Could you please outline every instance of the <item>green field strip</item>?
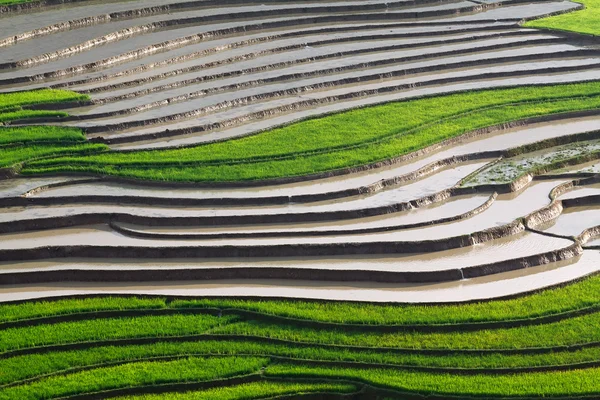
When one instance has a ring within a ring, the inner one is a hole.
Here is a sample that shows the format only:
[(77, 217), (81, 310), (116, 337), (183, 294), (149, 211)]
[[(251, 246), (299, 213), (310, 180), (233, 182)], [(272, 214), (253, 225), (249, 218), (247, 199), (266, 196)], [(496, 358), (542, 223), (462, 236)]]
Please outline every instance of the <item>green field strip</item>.
[(595, 313), (600, 311), (600, 303), (590, 306), (563, 312), (528, 318), (478, 322), (472, 322), (437, 324), (415, 324), (395, 325), (361, 324), (349, 324), (326, 322), (305, 319), (293, 318), (238, 308), (189, 307), (175, 308), (140, 309), (108, 311), (93, 311), (73, 313), (53, 316), (19, 320), (12, 322), (0, 323), (0, 330), (5, 329), (77, 321), (92, 320), (102, 318), (116, 318), (154, 316), (183, 315), (231, 315), (235, 317), (239, 316), (245, 319), (330, 329), (348, 329), (373, 332), (391, 332), (403, 331), (436, 332), (466, 331), (486, 329), (492, 329), (544, 324), (563, 320), (583, 315)]
[(0, 151), (0, 168), (5, 167), (9, 167), (22, 162), (51, 157), (67, 154), (71, 155), (76, 154), (80, 154), (84, 155), (98, 152), (106, 150), (106, 146), (102, 144), (83, 143), (79, 145), (39, 145), (25, 146), (13, 148), (5, 148)]
[[(307, 120), (247, 137), (182, 149), (124, 152), (107, 152), (91, 157), (74, 157), (58, 158), (26, 165), (22, 173), (88, 172), (135, 178), (182, 181), (212, 181), (253, 180), (302, 175), (366, 164), (399, 156), (476, 129), (530, 117), (600, 108), (599, 83), (594, 81), (587, 83), (479, 91), (391, 103), (349, 111), (320, 118)], [(200, 163), (220, 157), (230, 161), (235, 158), (262, 157), (286, 153), (304, 151), (309, 149), (323, 153), (310, 156), (270, 161), (221, 165), (185, 166), (185, 162)], [(479, 109), (499, 103), (513, 103), (521, 101), (523, 106), (508, 106), (468, 115), (420, 130), (410, 130), (444, 117)], [(324, 150), (336, 146), (347, 146), (349, 140), (364, 142), (368, 136), (379, 138), (387, 135), (394, 137), (347, 150), (334, 151)], [(169, 161), (178, 165), (161, 167), (161, 163)], [(132, 162), (144, 163), (143, 167), (131, 166)], [(159, 159), (156, 166), (151, 165)]]
[[(0, 323), (18, 321), (24, 321), (39, 318), (102, 311), (137, 310), (151, 310), (167, 308), (167, 299), (164, 297), (150, 296), (146, 297), (132, 296), (121, 296), (117, 297), (105, 296), (96, 296), (94, 297), (89, 297), (57, 299), (41, 301), (28, 301), (16, 303), (0, 303)], [(597, 282), (600, 288), (600, 275)]]
[[(10, 127), (0, 126), (0, 168), (12, 167), (22, 162), (51, 157), (70, 155), (86, 155), (108, 149), (104, 144), (88, 143), (81, 129), (55, 126), (26, 126)], [(22, 109), (23, 106), (87, 100), (88, 96), (65, 90), (42, 89), (30, 91), (0, 93), (0, 124), (14, 120), (40, 117), (45, 116), (67, 116), (67, 113), (59, 111)]]
[(21, 349), (52, 345), (80, 343), (91, 343), (99, 341), (122, 339), (145, 338), (151, 337), (155, 338), (191, 335), (205, 333), (212, 328), (235, 321), (235, 317), (230, 316), (218, 317), (206, 315), (199, 316), (175, 315), (173, 316), (158, 316), (93, 320), (61, 323), (48, 325), (42, 325), (26, 328), (13, 328), (0, 331), (0, 352), (4, 352)]
[(379, 352), (338, 348), (323, 346), (284, 344), (238, 340), (223, 338), (223, 340), (200, 340), (185, 342), (161, 342), (143, 345), (106, 346), (69, 351), (58, 351), (35, 354), (30, 354), (0, 359), (0, 386), (21, 384), (55, 375), (71, 374), (76, 372), (134, 362), (164, 361), (192, 357), (267, 357), (271, 359), (337, 363), (348, 366), (364, 366), (374, 368), (389, 366), (402, 369), (417, 370), (432, 372), (449, 372), (465, 374), (481, 373), (490, 374), (510, 373), (541, 370), (562, 370), (586, 368), (600, 365), (600, 346), (571, 351), (560, 351), (537, 354), (506, 354), (500, 353), (478, 354), (456, 354), (434, 355), (423, 353), (402, 354), (390, 352)]
[[(68, 113), (61, 111), (56, 111), (40, 109), (24, 109), (23, 107), (34, 105), (41, 108), (45, 104), (52, 104), (70, 102), (84, 101), (89, 100), (89, 96), (66, 90), (46, 89), (38, 90), (0, 93), (0, 124), (11, 121), (47, 117), (67, 117)], [(3, 143), (3, 136), (5, 127), (0, 130), (0, 143)], [(37, 128), (41, 134), (43, 129)], [(84, 139), (80, 131), (81, 138)]]
[(585, 9), (565, 14), (543, 18), (527, 22), (524, 26), (533, 28), (537, 28), (557, 30), (567, 31), (591, 35), (600, 35), (600, 0), (576, 0), (576, 2), (584, 5)]
[(77, 128), (62, 127), (56, 126), (23, 126), (11, 127), (4, 127), (0, 129), (0, 145), (31, 145), (32, 143), (57, 142), (65, 143), (70, 142), (77, 143), (86, 141), (83, 131)]
[(212, 329), (211, 334), (247, 335), (309, 343), (323, 343), (350, 346), (423, 350), (501, 350), (532, 349), (544, 347), (570, 346), (600, 341), (600, 330), (596, 329), (600, 321), (600, 314), (597, 313), (548, 324), (502, 329), (439, 333), (400, 332), (396, 333), (376, 333), (346, 330), (330, 330), (304, 327), (295, 325), (271, 324), (255, 321), (245, 321), (228, 324)]
[(47, 117), (64, 117), (68, 116), (68, 113), (59, 111), (37, 110), (18, 109), (13, 111), (8, 112), (4, 110), (0, 112), (0, 123), (18, 120)]
[(267, 358), (236, 357), (226, 357), (204, 358), (189, 357), (183, 359), (168, 361), (137, 362), (73, 373), (68, 375), (48, 377), (36, 382), (10, 387), (0, 388), (0, 399), (9, 400), (48, 399), (90, 393), (106, 392), (110, 390), (128, 388), (178, 383), (209, 381), (246, 375), (258, 372), (270, 362)]
[[(104, 165), (108, 162), (114, 165), (144, 167), (193, 166), (204, 166), (240, 163), (245, 164), (292, 159), (302, 156), (309, 156), (354, 149), (385, 142), (395, 138), (404, 138), (407, 148), (418, 149), (426, 146), (419, 142), (421, 135), (429, 138), (428, 145), (487, 126), (549, 114), (558, 114), (599, 108), (600, 96), (595, 94), (586, 96), (560, 97), (555, 98), (517, 102), (510, 99), (505, 103), (460, 111), (449, 115), (442, 114), (440, 110), (427, 110), (431, 114), (435, 114), (429, 119), (412, 125), (403, 119), (393, 121), (395, 125), (363, 132), (349, 138), (344, 136), (345, 140), (358, 140), (354, 143), (344, 143), (341, 138), (336, 139), (341, 143), (329, 146), (322, 143), (311, 143), (312, 149), (293, 149), (289, 152), (281, 152), (288, 147), (301, 146), (304, 137), (302, 133), (297, 132), (296, 142), (289, 143), (293, 139), (287, 136), (283, 139), (262, 137), (267, 136), (273, 131), (268, 131), (248, 137), (233, 139), (176, 150), (163, 150), (117, 151), (84, 159), (67, 157), (56, 160), (56, 164), (87, 165)], [(212, 146), (223, 147), (245, 141), (249, 141), (255, 138), (274, 141), (270, 146), (264, 143), (244, 145), (249, 148), (244, 151), (258, 151), (260, 155), (246, 156), (241, 153), (236, 153), (236, 148), (225, 150), (215, 149), (211, 152)], [(565, 108), (564, 103), (583, 102), (586, 106), (571, 104)], [(34, 162), (31, 166), (43, 166), (44, 162)], [(342, 125), (336, 129), (348, 129)], [(411, 112), (409, 108), (400, 112)], [(281, 141), (288, 140), (287, 146)], [(389, 131), (382, 134), (384, 128)], [(328, 127), (335, 134), (334, 128)], [(349, 130), (353, 133), (357, 128)], [(131, 153), (135, 157), (127, 157)], [(378, 106), (383, 107), (391, 103)], [(378, 113), (377, 118), (382, 118)]]
[(600, 332), (596, 327), (600, 321), (600, 312), (547, 324), (501, 329), (460, 332), (430, 333), (408, 332), (384, 333), (362, 332), (358, 330), (332, 330), (306, 327), (295, 325), (273, 324), (256, 321), (236, 322), (235, 317), (191, 316), (186, 315), (113, 319), (59, 323), (22, 328), (13, 328), (0, 331), (0, 355), (5, 358), (18, 353), (57, 350), (66, 345), (76, 345), (79, 349), (109, 344), (110, 340), (120, 340), (120, 344), (127, 344), (127, 339), (137, 339), (152, 338), (157, 340), (169, 337), (183, 342), (188, 336), (209, 335), (227, 335), (232, 338), (243, 339), (247, 337), (272, 341), (284, 341), (295, 343), (336, 345), (354, 349), (384, 350), (389, 348), (399, 352), (429, 351), (444, 354), (448, 352), (492, 352), (496, 351), (532, 353), (541, 353), (550, 350), (574, 350), (580, 347), (595, 347), (600, 340)]
[(0, 111), (5, 108), (26, 106), (30, 105), (49, 104), (65, 102), (82, 101), (89, 100), (89, 96), (67, 90), (51, 89), (41, 89), (37, 90), (20, 91), (0, 93)]
[(165, 399), (176, 400), (244, 400), (280, 398), (291, 396), (314, 394), (321, 394), (327, 398), (334, 398), (335, 394), (342, 394), (353, 393), (358, 390), (356, 386), (346, 383), (337, 383), (333, 382), (325, 383), (301, 383), (278, 381), (263, 381), (234, 386), (220, 388), (216, 388), (202, 391), (193, 391), (181, 393), (145, 394), (116, 398), (119, 400), (161, 400)]
[(503, 397), (524, 397), (533, 396), (537, 397), (556, 396), (575, 398), (579, 396), (600, 396), (600, 380), (597, 379), (600, 369), (595, 368), (569, 371), (527, 373), (523, 374), (491, 376), (481, 375), (432, 374), (390, 369), (369, 369), (335, 368), (320, 367), (289, 363), (287, 364), (274, 364), (267, 367), (264, 375), (288, 379), (306, 378), (313, 379), (342, 379), (412, 394), (433, 395), (470, 396), (486, 398)]
[(386, 304), (275, 299), (264, 299), (260, 300), (225, 298), (175, 299), (168, 304), (171, 308), (202, 307), (252, 311), (269, 315), (319, 322), (339, 324), (343, 327), (350, 325), (388, 325), (392, 326), (413, 325), (439, 325), (521, 320), (584, 310), (600, 305), (600, 276), (592, 276), (579, 281), (556, 288), (544, 290), (512, 299), (452, 304)]
[[(84, 313), (91, 313), (99, 311), (138, 310), (159, 309), (168, 307), (164, 297), (137, 297), (133, 296), (121, 297), (108, 297), (77, 298), (59, 299), (48, 301), (29, 301), (15, 304), (5, 303), (0, 305), (0, 323), (18, 321), (24, 321), (39, 318)], [(598, 284), (600, 287), (600, 277)]]

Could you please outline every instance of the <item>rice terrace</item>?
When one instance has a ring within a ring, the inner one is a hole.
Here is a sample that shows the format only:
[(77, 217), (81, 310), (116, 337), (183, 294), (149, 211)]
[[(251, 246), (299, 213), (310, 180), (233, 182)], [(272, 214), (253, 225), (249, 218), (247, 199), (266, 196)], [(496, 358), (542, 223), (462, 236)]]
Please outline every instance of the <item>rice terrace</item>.
[(0, 0), (0, 400), (67, 399), (174, 400), (295, 399), (599, 399), (600, 391), (600, 0)]

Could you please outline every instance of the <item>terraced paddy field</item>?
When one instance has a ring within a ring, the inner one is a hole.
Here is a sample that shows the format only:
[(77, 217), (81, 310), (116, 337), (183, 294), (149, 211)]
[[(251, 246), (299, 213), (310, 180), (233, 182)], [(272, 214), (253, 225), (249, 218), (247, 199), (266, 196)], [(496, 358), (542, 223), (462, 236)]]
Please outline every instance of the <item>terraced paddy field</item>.
[(598, 1), (512, 0), (250, 0), (140, 1), (0, 0), (0, 399), (467, 399), (600, 398), (600, 373), (600, 5)]

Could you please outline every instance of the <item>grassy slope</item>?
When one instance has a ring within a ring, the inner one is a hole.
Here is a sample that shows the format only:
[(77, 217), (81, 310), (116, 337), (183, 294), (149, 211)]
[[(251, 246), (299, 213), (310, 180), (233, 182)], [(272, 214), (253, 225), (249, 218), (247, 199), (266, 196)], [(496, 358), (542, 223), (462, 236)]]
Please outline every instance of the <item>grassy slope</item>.
[(570, 13), (540, 19), (527, 22), (524, 26), (535, 28), (542, 28), (575, 32), (593, 35), (600, 35), (600, 0), (577, 0), (576, 2), (583, 4), (586, 9)]

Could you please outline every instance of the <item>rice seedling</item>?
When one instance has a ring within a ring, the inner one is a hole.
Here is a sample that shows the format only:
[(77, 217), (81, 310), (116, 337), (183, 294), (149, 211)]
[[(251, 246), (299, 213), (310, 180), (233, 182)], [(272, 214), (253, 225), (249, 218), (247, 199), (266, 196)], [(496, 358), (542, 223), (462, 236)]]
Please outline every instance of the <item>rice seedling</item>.
[(340, 383), (303, 383), (281, 382), (256, 382), (242, 385), (212, 389), (201, 391), (193, 391), (182, 393), (146, 394), (116, 398), (119, 400), (157, 400), (161, 399), (184, 400), (245, 400), (271, 398), (278, 398), (279, 396), (294, 395), (299, 395), (313, 393), (351, 393), (357, 390), (356, 386), (350, 384)]
[(137, 362), (108, 367), (100, 368), (64, 375), (45, 378), (39, 381), (0, 389), (0, 399), (10, 399), (19, 400), (62, 397), (77, 394), (93, 393), (122, 388), (189, 382), (196, 382), (207, 381), (254, 373), (267, 365), (269, 360), (265, 358), (235, 357), (201, 358), (190, 357), (178, 360), (162, 362)]

